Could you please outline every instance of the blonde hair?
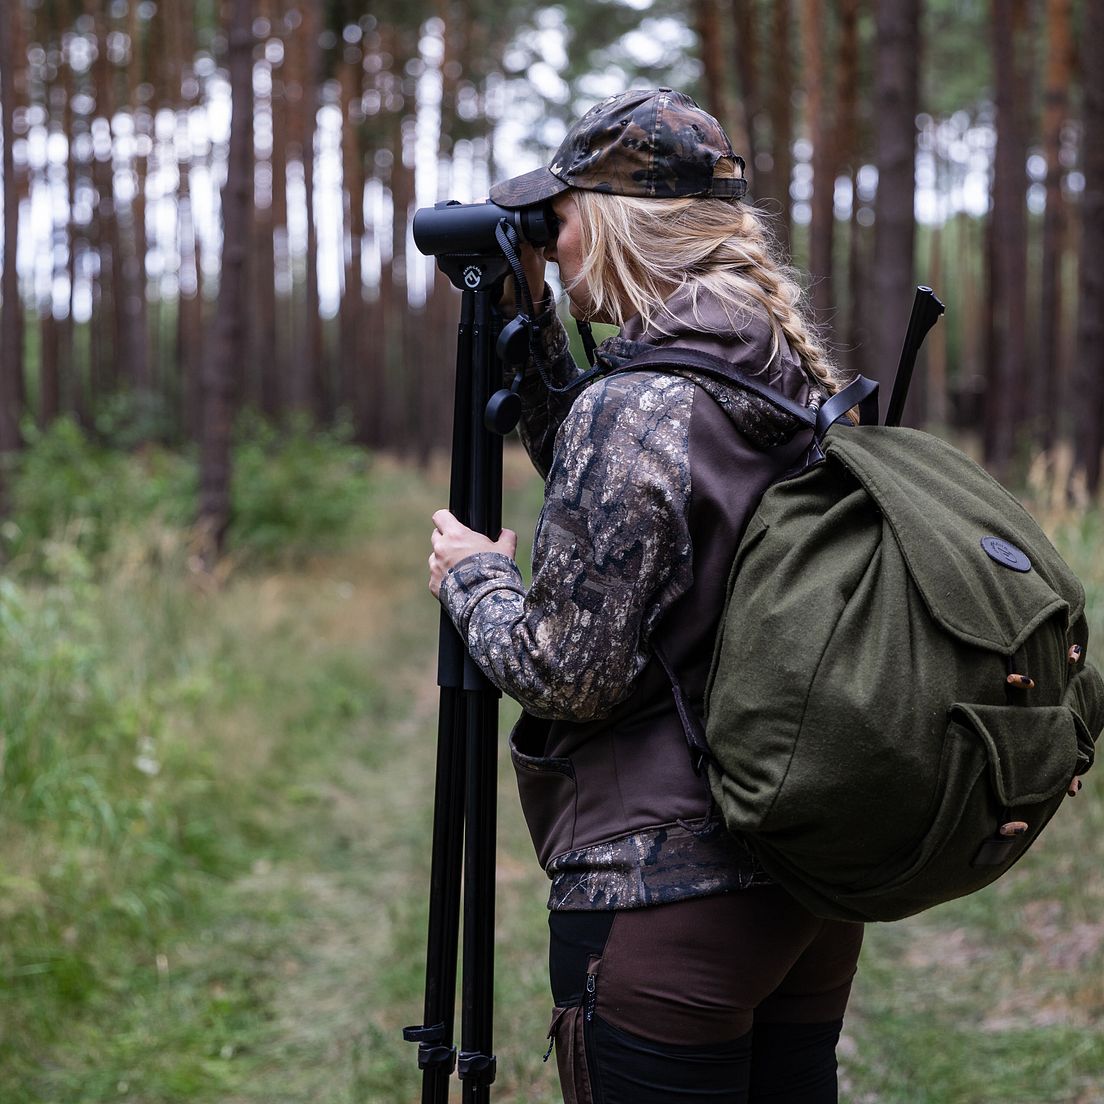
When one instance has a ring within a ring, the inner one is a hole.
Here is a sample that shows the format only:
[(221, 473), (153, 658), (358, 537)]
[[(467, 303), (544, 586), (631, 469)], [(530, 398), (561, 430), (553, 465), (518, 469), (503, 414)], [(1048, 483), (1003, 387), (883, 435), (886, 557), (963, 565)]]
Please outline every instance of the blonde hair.
[(771, 363), (778, 355), (781, 335), (806, 372), (829, 394), (835, 394), (845, 383), (803, 309), (803, 293), (793, 269), (780, 260), (762, 218), (744, 202), (717, 198), (643, 199), (572, 189), (579, 214), (582, 263), (571, 289), (581, 289), (593, 316), (619, 325), (638, 313), (646, 328), (664, 329), (664, 314), (672, 318), (666, 304), (675, 292), (688, 288), (695, 313), (700, 291), (708, 291), (727, 310), (734, 331), (742, 328), (761, 310), (772, 329)]

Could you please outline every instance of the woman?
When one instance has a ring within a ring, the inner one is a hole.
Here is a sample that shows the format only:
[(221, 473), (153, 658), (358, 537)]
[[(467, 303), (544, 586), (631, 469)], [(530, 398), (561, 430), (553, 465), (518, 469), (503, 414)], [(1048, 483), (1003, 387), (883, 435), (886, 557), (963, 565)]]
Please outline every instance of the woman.
[(768, 485), (807, 464), (810, 439), (797, 420), (733, 381), (686, 371), (617, 371), (654, 348), (708, 352), (813, 409), (839, 389), (837, 374), (799, 308), (799, 288), (772, 254), (759, 216), (743, 203), (742, 164), (717, 121), (676, 91), (629, 92), (598, 105), (571, 129), (550, 165), (495, 187), (490, 198), (506, 208), (550, 201), (560, 228), (542, 257), (529, 248), (525, 267), (532, 290), (544, 289), (544, 261), (556, 263), (576, 319), (616, 323), (622, 329), (597, 349), (598, 377), (582, 389), (567, 386), (579, 375), (545, 291), (539, 352), (524, 374), (522, 438), (547, 487), (527, 590), (513, 560), (517, 537), (505, 530), (496, 542), (465, 528), (446, 510), (435, 513), (430, 584), (488, 677), (526, 707), (510, 739), (522, 803), (540, 860), (550, 877), (550, 970), (555, 1009), (551, 1024), (565, 1100), (605, 1104), (692, 1101), (835, 1101), (835, 1049), (861, 943), (862, 927), (814, 918), (768, 877), (745, 846), (725, 830), (689, 751), (665, 664), (700, 715), (728, 570), (747, 519)]

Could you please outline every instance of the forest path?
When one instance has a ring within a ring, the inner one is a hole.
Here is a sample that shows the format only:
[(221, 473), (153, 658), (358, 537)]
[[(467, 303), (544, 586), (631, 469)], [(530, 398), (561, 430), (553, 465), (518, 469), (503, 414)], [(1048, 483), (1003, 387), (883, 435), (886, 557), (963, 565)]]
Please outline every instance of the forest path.
[[(259, 922), (278, 912), (281, 948), (269, 997), (270, 1023), (246, 1058), (252, 1074), (227, 1101), (404, 1102), (420, 1098), (415, 1048), (401, 1041), (401, 1027), (421, 1016), (438, 696), (436, 681), (437, 607), (425, 587), (431, 513), (446, 499), (446, 481), (439, 471), (424, 480), (382, 463), (372, 540), (335, 555), (318, 558), (299, 570), (236, 584), (247, 592), (234, 597), (272, 632), (293, 620), (304, 647), (304, 662), (358, 667), (371, 688), (369, 711), (353, 719), (303, 781), (305, 814), (288, 827), (298, 842), (276, 861), (261, 861), (229, 890)], [(497, 1014), (500, 1069), (496, 1100), (559, 1101), (552, 1068), (540, 1064), (548, 1007), (544, 969), (544, 878), (532, 857), (507, 761), (500, 757), (499, 944)], [(517, 456), (507, 461), (507, 490), (523, 513), (533, 513), (531, 477)], [(501, 710), (505, 724), (517, 711), (508, 701)], [(517, 524), (531, 530), (532, 517)], [(248, 941), (249, 922), (239, 932)]]

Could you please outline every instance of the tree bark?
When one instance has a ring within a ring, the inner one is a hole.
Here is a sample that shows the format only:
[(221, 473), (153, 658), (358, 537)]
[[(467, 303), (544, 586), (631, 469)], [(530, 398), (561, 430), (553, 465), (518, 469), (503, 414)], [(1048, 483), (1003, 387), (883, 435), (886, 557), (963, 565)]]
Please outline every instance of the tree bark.
[(1025, 0), (993, 0), (992, 17), (997, 133), (993, 178), (990, 294), (993, 318), (987, 383), (986, 460), (1000, 478), (1007, 476), (1025, 411), (1026, 355), (1026, 298), (1027, 220), (1025, 200), (1026, 182), (1026, 149), (1023, 87), (1026, 75), (1017, 63), (1017, 42), (1022, 36), (1026, 15)]
[(231, 516), (231, 440), (234, 405), (233, 385), (245, 352), (246, 336), (244, 312), (249, 299), (243, 280), (246, 265), (253, 185), (252, 168), (253, 87), (252, 82), (252, 6), (250, 0), (234, 0), (228, 37), (232, 111), (227, 178), (222, 197), (223, 244), (218, 304), (211, 353), (204, 359), (203, 434), (201, 454), (199, 527), (202, 557), (209, 570), (223, 548)]
[(1043, 122), (1043, 142), (1047, 167), (1041, 270), (1039, 353), (1037, 367), (1032, 376), (1034, 387), (1034, 407), (1040, 414), (1040, 445), (1047, 453), (1053, 449), (1060, 431), (1059, 416), (1063, 408), (1067, 373), (1063, 362), (1061, 336), (1063, 306), (1062, 283), (1062, 260), (1064, 252), (1066, 220), (1062, 192), (1062, 167), (1060, 161), (1061, 131), (1068, 115), (1073, 49), (1071, 33), (1072, 0), (1048, 0), (1046, 17), (1049, 31)]
[[(1101, 453), (1104, 446), (1104, 66), (1091, 62), (1086, 55), (1083, 65), (1083, 166), (1085, 185), (1082, 200), (1078, 344), (1077, 365), (1072, 389), (1076, 398), (1077, 420), (1075, 443), (1075, 471), (1083, 474), (1088, 491), (1095, 496), (1101, 483)], [(1104, 41), (1104, 4), (1085, 4), (1082, 41), (1088, 43)]]
[[(252, 331), (249, 343), (252, 359), (247, 378), (246, 403), (274, 421), (279, 409), (279, 376), (276, 370), (276, 319), (274, 225), (274, 149), (257, 161), (256, 176), (260, 182), (267, 173), (271, 181), (268, 187), (258, 184), (252, 229), (251, 262), (251, 281), (254, 297), (251, 315)], [(276, 76), (267, 60), (265, 64), (270, 73), (269, 92), (256, 104), (255, 113), (258, 117), (267, 116), (271, 127)], [(274, 22), (274, 0), (263, 0), (259, 5), (259, 16), (271, 26)]]
[(265, 409), (273, 417), (279, 419), (292, 407), (297, 385), (296, 357), (290, 353), (294, 348), (294, 276), (291, 262), (288, 228), (287, 185), (287, 151), (291, 130), (291, 113), (287, 86), (291, 78), (287, 37), (284, 35), (285, 59), (273, 69), (272, 98), (273, 145), (272, 162), (272, 190), (273, 276), (276, 303), (275, 356), (270, 372)]
[[(875, 204), (874, 276), (879, 301), (870, 303), (873, 326), (872, 355), (866, 366), (881, 383), (886, 396), (892, 383), (914, 296), (914, 265), (915, 227), (914, 218), (916, 119), (918, 94), (919, 0), (878, 0), (876, 11), (876, 48), (874, 101), (878, 105), (875, 128), (878, 183)], [(883, 396), (883, 409), (889, 400)]]
[(802, 32), (807, 129), (812, 147), (813, 191), (811, 202), (808, 267), (812, 283), (812, 303), (818, 324), (826, 328), (833, 305), (832, 268), (832, 252), (834, 221), (835, 157), (826, 61), (827, 24), (822, 0), (802, 0)]
[[(128, 383), (139, 395), (152, 395), (153, 381), (150, 359), (150, 340), (147, 304), (146, 257), (148, 245), (146, 226), (146, 198), (147, 158), (139, 145), (136, 149), (134, 164), (136, 188), (133, 204), (127, 214), (127, 250), (122, 259), (124, 321), (126, 329), (125, 351)], [(128, 7), (128, 30), (130, 37), (130, 57), (126, 75), (128, 108), (133, 114), (136, 132), (139, 137), (152, 130), (152, 120), (139, 102), (138, 89), (150, 76), (147, 58), (154, 57), (159, 63), (164, 61), (155, 44), (144, 41), (138, 3)], [(149, 34), (155, 34), (166, 17), (163, 13), (152, 18), (147, 29)]]
[(317, 129), (318, 98), (323, 60), (319, 39), (324, 19), (321, 0), (308, 0), (304, 5), (304, 48), (306, 52), (304, 68), (304, 116), (306, 125), (303, 142), (304, 187), (307, 222), (305, 357), (311, 372), (311, 407), (316, 417), (325, 423), (332, 417), (333, 402), (324, 347), (318, 284), (318, 239), (314, 205), (315, 142)]
[(116, 390), (121, 374), (126, 371), (125, 335), (126, 329), (120, 236), (113, 184), (111, 120), (115, 108), (111, 67), (108, 44), (109, 33), (108, 16), (91, 0), (84, 0), (85, 13), (92, 17), (97, 39), (97, 54), (92, 66), (96, 118), (92, 120), (93, 152), (91, 172), (96, 194), (93, 228), (94, 245), (99, 254), (99, 270), (92, 322), (94, 333), (95, 363), (91, 389), (93, 407)]
[(19, 205), (13, 154), (13, 121), (15, 93), (15, 20), (22, 11), (18, 8), (0, 19), (0, 126), (3, 132), (3, 161), (4, 241), (3, 268), (0, 277), (0, 446), (0, 515), (7, 512), (7, 457), (21, 447), (20, 420), (22, 409), (22, 319), (16, 263), (19, 225)]
[(847, 232), (847, 247), (846, 316), (841, 303), (845, 289), (839, 274), (843, 266), (837, 260), (834, 265), (834, 308), (839, 321), (835, 331), (845, 338), (843, 345), (847, 349), (845, 366), (857, 374), (862, 372), (860, 346), (861, 255), (859, 240), (862, 230), (858, 220), (857, 174), (862, 164), (858, 120), (859, 68), (858, 20), (861, 7), (860, 0), (840, 0), (838, 6), (840, 22), (839, 77), (838, 106), (835, 131), (835, 171), (848, 177), (851, 183), (851, 209)]
[(344, 49), (340, 72), (341, 104), (343, 115), (342, 147), (343, 157), (343, 190), (345, 206), (345, 238), (347, 251), (344, 268), (344, 284), (340, 308), (340, 356), (339, 363), (341, 404), (353, 414), (355, 424), (361, 404), (359, 395), (362, 379), (359, 360), (360, 340), (359, 331), (364, 311), (362, 279), (362, 247), (365, 234), (364, 203), (364, 154), (361, 146), (363, 55), (359, 45), (347, 44)]
[(776, 0), (773, 6), (773, 61), (770, 97), (771, 139), (772, 146), (774, 197), (780, 205), (776, 236), (783, 250), (789, 252), (792, 247), (792, 211), (791, 186), (793, 170), (793, 111), (792, 98), (793, 82), (791, 0)]
[(693, 11), (703, 71), (705, 95), (705, 109), (715, 116), (727, 132), (736, 152), (746, 154), (749, 148), (748, 129), (742, 106), (735, 104), (730, 91), (729, 73), (731, 68), (726, 57), (724, 20), (719, 0), (694, 0)]
[[(192, 154), (188, 149), (188, 156), (178, 163), (179, 181), (176, 206), (180, 260), (180, 272), (176, 334), (176, 363), (180, 401), (177, 423), (185, 440), (197, 442), (202, 439), (203, 394), (203, 277), (198, 233), (195, 220), (191, 190)], [(183, 7), (177, 9), (177, 37), (181, 59), (178, 75), (179, 83), (174, 90), (174, 105), (178, 113), (177, 126), (181, 125), (197, 101), (197, 84), (192, 64), (195, 50), (194, 27), (190, 16)]]
[(746, 125), (747, 145), (744, 149), (737, 148), (736, 152), (744, 157), (748, 166), (747, 174), (754, 192), (759, 171), (759, 148), (762, 108), (758, 67), (759, 44), (757, 23), (758, 13), (756, 0), (732, 0), (731, 7), (735, 33), (735, 65), (739, 86), (740, 105)]

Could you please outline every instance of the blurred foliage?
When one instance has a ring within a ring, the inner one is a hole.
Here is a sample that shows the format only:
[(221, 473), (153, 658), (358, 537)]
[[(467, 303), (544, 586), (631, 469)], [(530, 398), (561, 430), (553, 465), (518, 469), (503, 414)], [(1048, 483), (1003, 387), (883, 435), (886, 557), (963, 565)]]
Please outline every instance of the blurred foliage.
[[(0, 554), (12, 570), (56, 576), (58, 556), (79, 556), (89, 572), (98, 568), (107, 552), (123, 535), (147, 537), (151, 553), (163, 529), (186, 531), (194, 518), (198, 474), (194, 456), (150, 445), (129, 453), (84, 433), (72, 418), (62, 417), (44, 432), (28, 429), (28, 446), (18, 458), (12, 479), (12, 512), (0, 529)], [(241, 419), (234, 452), (233, 518), (230, 531), (230, 552), (239, 563), (301, 558), (339, 542), (351, 533), (354, 519), (361, 516), (368, 493), (369, 454), (351, 443), (347, 426), (322, 433), (300, 422), (281, 432), (255, 417)]]
[(289, 432), (280, 432), (260, 420), (246, 419), (234, 452), (233, 513), (228, 543), (232, 554), (252, 559), (300, 558), (330, 547), (349, 534), (354, 518), (361, 516), (369, 491), (369, 454), (351, 442), (352, 434), (348, 426), (320, 432), (304, 421), (294, 423)]
[(62, 541), (92, 565), (97, 562), (108, 549), (118, 528), (148, 522), (155, 518), (171, 525), (187, 526), (193, 514), (197, 482), (195, 466), (184, 457), (156, 447), (127, 454), (90, 438), (71, 417), (61, 417), (44, 432), (27, 428), (27, 448), (19, 455), (11, 486), (12, 511), (0, 530), (2, 556), (17, 568), (47, 569), (51, 560), (51, 542)]

